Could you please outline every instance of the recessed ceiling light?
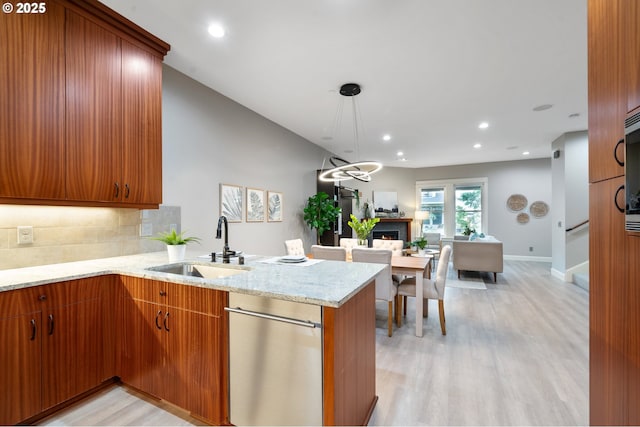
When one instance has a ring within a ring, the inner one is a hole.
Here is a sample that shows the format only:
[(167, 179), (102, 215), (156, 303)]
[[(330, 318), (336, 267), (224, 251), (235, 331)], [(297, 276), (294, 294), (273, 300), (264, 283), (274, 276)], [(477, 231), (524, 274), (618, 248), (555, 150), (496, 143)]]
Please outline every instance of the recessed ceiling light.
[(521, 154), (526, 156), (531, 154), (530, 153), (529, 151), (525, 151)]
[(217, 24), (212, 24), (208, 27), (208, 31), (211, 36), (215, 38), (220, 38), (224, 37), (225, 33), (225, 30), (221, 25)]
[(387, 134), (383, 135), (382, 139), (385, 141), (390, 141), (391, 139), (391, 135)]
[(398, 151), (397, 154), (398, 157), (402, 156), (405, 154), (401, 151)]
[(482, 144), (478, 143), (477, 143), (473, 145), (473, 148), (478, 149), (482, 147)]
[(551, 104), (541, 104), (543, 105), (539, 105), (533, 108), (534, 109), (532, 110), (537, 112), (547, 110), (552, 108), (554, 106)]
[(489, 123), (485, 122), (481, 122), (478, 126), (478, 128), (483, 129), (485, 129), (489, 127)]
[(399, 160), (403, 162), (406, 162), (407, 161), (406, 158), (400, 158)]

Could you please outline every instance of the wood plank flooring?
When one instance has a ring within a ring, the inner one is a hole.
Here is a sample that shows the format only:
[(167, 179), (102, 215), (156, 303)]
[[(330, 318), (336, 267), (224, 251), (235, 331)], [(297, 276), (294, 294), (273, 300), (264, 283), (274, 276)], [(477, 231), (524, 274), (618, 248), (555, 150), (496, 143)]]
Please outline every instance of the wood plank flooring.
[[(414, 301), (409, 298), (408, 313), (401, 328), (395, 328), (392, 338), (386, 335), (386, 304), (381, 302), (377, 308), (377, 392), (379, 399), (369, 425), (588, 425), (588, 293), (580, 288), (551, 277), (549, 263), (506, 261), (504, 274), (498, 274), (498, 283), (493, 283), (492, 274), (482, 275), (487, 290), (477, 289), (447, 288), (445, 296), (447, 335), (441, 336), (436, 301), (430, 301), (429, 317), (424, 320), (424, 338), (415, 338)], [(124, 387), (114, 386), (44, 420), (41, 425), (197, 425), (198, 421), (165, 404), (151, 400)]]

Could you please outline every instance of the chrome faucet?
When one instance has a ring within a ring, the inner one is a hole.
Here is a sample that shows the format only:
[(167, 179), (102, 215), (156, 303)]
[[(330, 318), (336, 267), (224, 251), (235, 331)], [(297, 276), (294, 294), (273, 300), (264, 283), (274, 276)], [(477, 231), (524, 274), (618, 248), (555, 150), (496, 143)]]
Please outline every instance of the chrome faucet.
[(235, 251), (229, 250), (228, 237), (228, 222), (226, 216), (220, 216), (218, 222), (216, 235), (216, 239), (222, 239), (222, 223), (224, 223), (224, 231), (225, 237), (222, 255), (223, 257), (223, 263), (230, 263), (230, 256), (235, 255)]

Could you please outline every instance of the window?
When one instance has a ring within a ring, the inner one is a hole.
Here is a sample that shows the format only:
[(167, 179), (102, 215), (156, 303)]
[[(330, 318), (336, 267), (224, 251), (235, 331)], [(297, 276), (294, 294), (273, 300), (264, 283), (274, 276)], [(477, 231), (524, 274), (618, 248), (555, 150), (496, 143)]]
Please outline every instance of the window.
[(420, 196), (420, 210), (429, 212), (429, 215), (427, 219), (423, 220), (422, 225), (422, 233), (436, 233), (444, 234), (444, 224), (443, 220), (444, 206), (444, 187), (438, 188), (428, 188), (422, 189)]
[(482, 187), (478, 185), (472, 186), (455, 186), (455, 201), (456, 235), (463, 234), (467, 231), (480, 233), (482, 229)]
[(422, 221), (422, 233), (436, 232), (448, 237), (464, 234), (467, 227), (479, 233), (487, 233), (487, 215), (485, 211), (487, 192), (487, 178), (472, 178), (468, 179), (429, 181), (420, 181), (416, 183), (416, 205), (420, 210), (429, 212), (428, 218)]

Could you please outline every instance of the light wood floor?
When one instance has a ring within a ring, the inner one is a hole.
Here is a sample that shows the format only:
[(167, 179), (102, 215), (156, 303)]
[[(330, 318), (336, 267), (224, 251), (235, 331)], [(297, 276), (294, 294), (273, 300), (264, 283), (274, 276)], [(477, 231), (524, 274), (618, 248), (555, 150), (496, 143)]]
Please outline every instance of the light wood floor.
[[(414, 337), (414, 303), (410, 297), (406, 323), (389, 337), (386, 333), (386, 304), (381, 303), (377, 309), (377, 393), (380, 397), (369, 425), (588, 425), (588, 293), (575, 285), (565, 283), (550, 276), (550, 264), (518, 261), (505, 261), (505, 273), (499, 275), (495, 285), (490, 274), (483, 275), (487, 290), (447, 288), (445, 298), (447, 336), (441, 336), (436, 301), (430, 302), (430, 316), (424, 320), (424, 338)], [(68, 409), (42, 421), (42, 425), (189, 425), (199, 423), (166, 405), (155, 403), (124, 387), (114, 386)]]

